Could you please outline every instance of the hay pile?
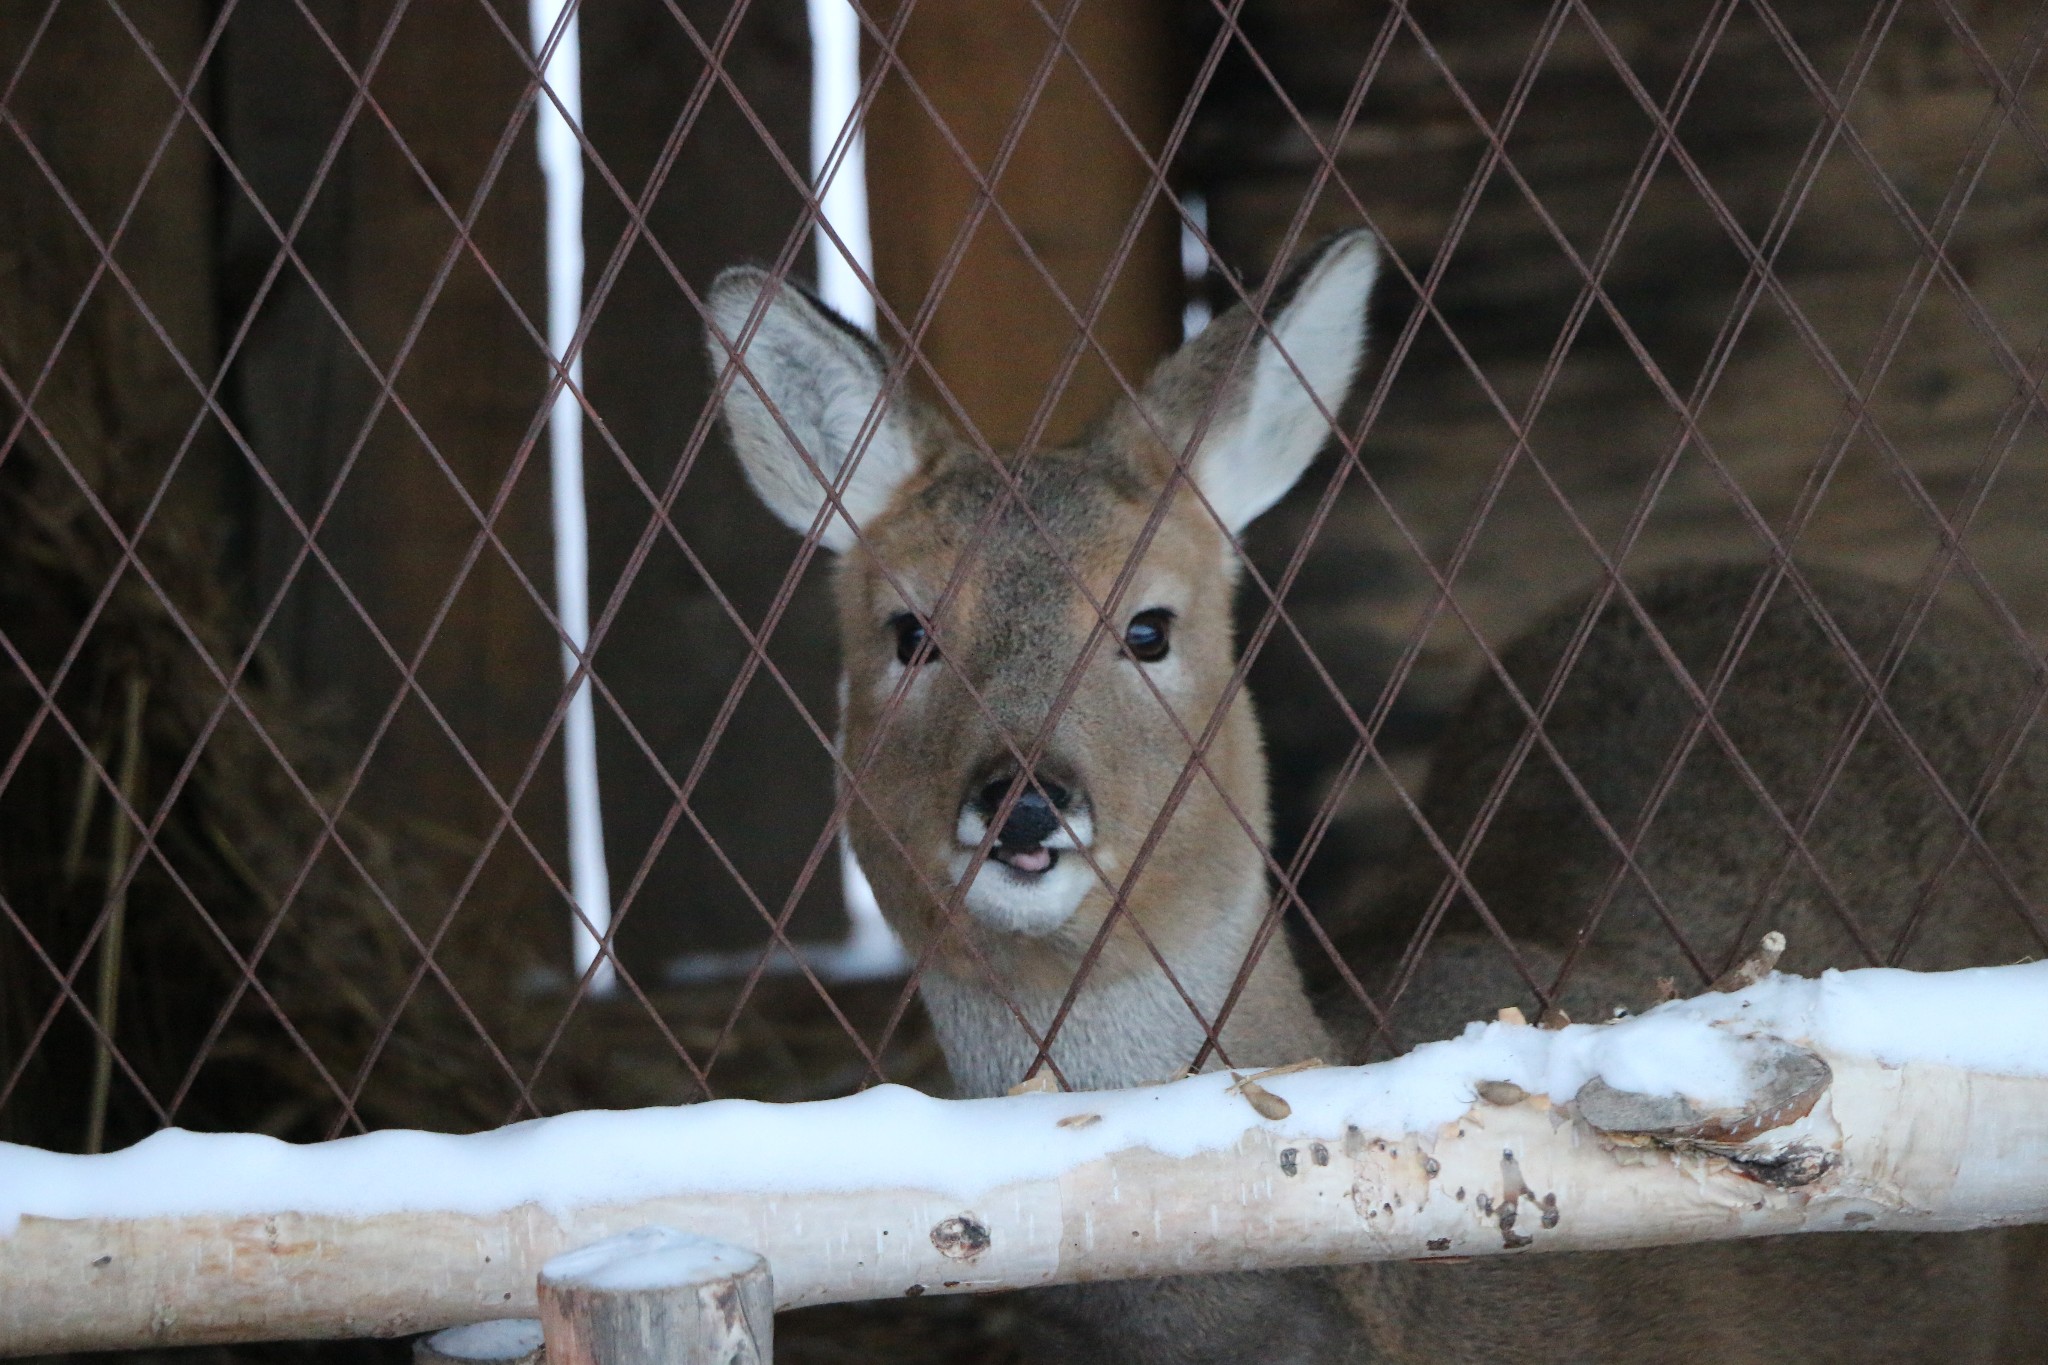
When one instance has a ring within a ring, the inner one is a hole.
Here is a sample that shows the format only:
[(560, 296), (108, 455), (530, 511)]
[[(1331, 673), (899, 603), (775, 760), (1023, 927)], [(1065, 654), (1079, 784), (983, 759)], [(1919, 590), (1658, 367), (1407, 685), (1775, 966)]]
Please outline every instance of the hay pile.
[[(360, 866), (328, 851), (303, 868), (324, 821), (299, 788), (333, 785), (282, 688), (257, 663), (236, 688), (243, 707), (216, 714), (238, 652), (233, 603), (213, 572), (212, 548), (175, 498), (163, 502), (138, 546), (153, 589), (106, 523), (132, 528), (143, 518), (161, 462), (135, 451), (112, 387), (93, 383), (95, 367), (61, 369), (35, 407), (45, 431), (31, 426), (0, 467), (0, 620), (18, 662), (0, 668), (0, 740), (13, 767), (0, 798), (0, 883), (12, 941), (0, 964), (0, 1048), (12, 1082), (0, 1103), (0, 1137), (61, 1149), (120, 1146), (160, 1126), (159, 1104), (183, 1125), (317, 1136), (337, 1105), (324, 1072), (347, 1086), (417, 958), (371, 882), (401, 911), (416, 911), (426, 889), (408, 883), (385, 841), (347, 813), (336, 826)], [(458, 1084), (473, 1051), (430, 997), (421, 997), (366, 1097), (375, 1108), (415, 1109), (417, 1098), (439, 1097), (419, 1118), (451, 1123), (487, 1121)], [(111, 1010), (121, 1056), (100, 1087), (93, 1017)], [(140, 834), (121, 808), (158, 827), (153, 848), (134, 862)], [(237, 959), (256, 962), (263, 993), (242, 989)], [(298, 779), (259, 740), (251, 716), (280, 744)], [(306, 1037), (300, 1048), (279, 1025), (270, 1000)], [(11, 358), (9, 374), (35, 373)]]

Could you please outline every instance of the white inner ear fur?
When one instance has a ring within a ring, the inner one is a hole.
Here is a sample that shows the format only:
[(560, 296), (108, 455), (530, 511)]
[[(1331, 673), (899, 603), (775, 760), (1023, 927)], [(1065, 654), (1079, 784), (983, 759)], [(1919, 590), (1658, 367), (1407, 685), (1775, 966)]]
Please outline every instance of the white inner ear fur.
[[(708, 294), (712, 325), (705, 339), (714, 374), (721, 372), (764, 291), (774, 291), (764, 317), (742, 351), (745, 369), (733, 377), (724, 402), (724, 416), (750, 486), (780, 521), (808, 534), (827, 502), (827, 487), (853, 461), (839, 494), (843, 514), (828, 518), (818, 538), (828, 549), (842, 553), (854, 545), (854, 527), (880, 514), (916, 467), (915, 442), (897, 404), (888, 403), (876, 418), (885, 380), (880, 348), (864, 342), (801, 293), (755, 268), (734, 268), (721, 274)], [(856, 450), (864, 425), (873, 427), (866, 443)]]
[(1196, 456), (1193, 471), (1197, 485), (1233, 535), (1280, 499), (1304, 472), (1327, 438), (1365, 355), (1367, 306), (1378, 269), (1378, 253), (1371, 234), (1358, 231), (1329, 246), (1267, 335), (1256, 343), (1248, 394), (1235, 419), (1213, 431)]

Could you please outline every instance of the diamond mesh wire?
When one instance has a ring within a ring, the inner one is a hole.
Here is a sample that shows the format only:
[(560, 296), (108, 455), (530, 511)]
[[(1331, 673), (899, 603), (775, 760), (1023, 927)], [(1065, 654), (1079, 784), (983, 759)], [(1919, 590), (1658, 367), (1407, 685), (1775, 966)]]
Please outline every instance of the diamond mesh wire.
[[(1320, 976), (1399, 1040), (1402, 997), (1454, 907), (1462, 902), (1540, 1008), (1562, 999), (1582, 951), (1618, 899), (1643, 896), (1703, 983), (1728, 966), (1796, 882), (1830, 909), (1864, 963), (1903, 963), (1958, 869), (1977, 868), (2000, 908), (2048, 948), (2048, 919), (1981, 828), (2048, 685), (2039, 643), (2043, 586), (2010, 547), (2038, 504), (2045, 351), (2023, 274), (1969, 234), (2040, 213), (2039, 72), (2048, 6), (1992, 23), (1944, 1), (1787, 15), (1767, 0), (1717, 0), (1655, 18), (1589, 0), (1506, 7), (1498, 35), (1470, 18), (1401, 2), (1345, 14), (1343, 39), (1306, 53), (1238, 0), (1168, 10), (1184, 50), (1169, 118), (1135, 121), (1096, 74), (1080, 0), (1028, 0), (1041, 46), (995, 137), (902, 53), (906, 30), (940, 0), (860, 7), (867, 49), (861, 108), (894, 85), (974, 191), (920, 288), (877, 292), (893, 391), (919, 389), (951, 418), (1012, 496), (1030, 452), (1054, 443), (1057, 404), (1084, 365), (1100, 365), (1125, 399), (1144, 378), (1102, 333), (1119, 282), (1163, 216), (1211, 254), (1221, 304), (1265, 313), (1279, 265), (1332, 226), (1369, 226), (1385, 241), (1391, 297), (1358, 402), (1327, 414), (1335, 453), (1248, 543), (1241, 657), (1210, 714), (1179, 724), (1192, 756), (1129, 866), (1095, 872), (1116, 892), (1063, 1003), (1040, 1030), (1011, 1003), (1056, 1075), (1050, 1044), (1119, 928), (1135, 933), (1207, 1041), (1188, 1064), (1229, 1061), (1219, 1036), (1261, 955), (1284, 933)], [(343, 11), (294, 0), (298, 37), (340, 74), (345, 98), (286, 204), (245, 163), (225, 89), (244, 5), (224, 0), (194, 27), (188, 51), (123, 0), (17, 5), (0, 111), (12, 173), (72, 257), (47, 315), (0, 351), (0, 475), (67, 511), (50, 552), (80, 588), (59, 629), (0, 621), (18, 730), (0, 737), (0, 799), (38, 801), (34, 775), (75, 775), (76, 806), (59, 885), (24, 864), (0, 880), (14, 1022), (0, 1060), (0, 1116), (79, 1091), (77, 1059), (102, 1058), (88, 1144), (227, 1114), (299, 1136), (399, 1120), (489, 1123), (573, 1104), (817, 1092), (906, 1076), (933, 1079), (915, 1015), (922, 956), (903, 981), (859, 989), (824, 979), (793, 947), (800, 907), (829, 878), (841, 829), (856, 807), (890, 825), (863, 785), (903, 718), (906, 683), (863, 752), (839, 752), (818, 653), (777, 652), (821, 620), (804, 595), (824, 523), (736, 589), (679, 508), (731, 461), (714, 435), (722, 395), (758, 380), (743, 364), (723, 372), (660, 463), (635, 448), (547, 352), (528, 248), (509, 248), (538, 100), (550, 99), (520, 27), (498, 5), (476, 4), (462, 32), (507, 76), (465, 138), (424, 143), (420, 91), (460, 26), (428, 21), (407, 0)], [(731, 985), (692, 993), (666, 984), (657, 960), (620, 959), (621, 996), (599, 1002), (564, 977), (552, 943), (477, 958), (474, 928), (509, 884), (544, 916), (507, 916), (508, 937), (575, 913), (557, 850), (553, 759), (569, 690), (551, 668), (519, 681), (547, 700), (508, 746), (435, 671), (478, 645), (470, 598), (490, 583), (549, 647), (560, 637), (524, 512), (548, 410), (567, 388), (588, 416), (592, 462), (627, 492), (631, 518), (584, 652), (602, 723), (660, 793), (638, 853), (620, 854), (609, 944), (637, 923), (683, 912), (654, 898), (664, 852), (684, 835), (700, 841), (751, 913), (756, 941), (790, 950), (794, 980), (760, 963)], [(695, 64), (651, 157), (618, 166), (604, 138), (581, 128), (591, 220), (618, 225), (589, 240), (591, 271), (577, 348), (592, 345), (626, 281), (662, 287), (680, 337), (704, 327), (706, 278), (657, 219), (687, 158), (715, 160), (736, 139), (779, 176), (791, 213), (758, 248), (775, 278), (792, 277), (820, 207), (746, 64), (774, 48), (765, 3), (647, 5), (648, 23)], [(1173, 810), (1197, 783), (1261, 846), (1272, 905), (1220, 1013), (1208, 1018), (1126, 911)], [(1013, 453), (986, 437), (926, 345), (977, 240), (1014, 251), (1061, 317), (1067, 342)], [(1623, 820), (1572, 767), (1547, 728), (1603, 612), (1629, 617), (1694, 705), (1643, 806)], [(1727, 942), (1694, 943), (1638, 858), (1685, 764), (1718, 755), (1767, 813), (1783, 852)], [(1720, 700), (1773, 600), (1795, 601), (1833, 644), (1856, 690), (1816, 782), (1788, 799), (1721, 725)], [(1551, 770), (1579, 802), (1609, 868), (1581, 931), (1553, 962), (1519, 943), (1472, 873), (1526, 767)], [(1875, 928), (1812, 846), (1831, 793), (1865, 734), (1883, 735), (1953, 826), (1904, 923)], [(1056, 77), (1061, 98), (1093, 100), (1148, 180), (1084, 288), (1004, 191), (1006, 178)], [(1927, 752), (1897, 714), (1903, 665), (1941, 600), (1974, 600), (2033, 681), (2028, 705), (2002, 720), (1999, 761), (1962, 777)], [(711, 809), (723, 747), (742, 708), (765, 696), (838, 780), (794, 867), (773, 889), (746, 868)], [(292, 483), (237, 380), (267, 347), (266, 322), (288, 289), (330, 338), (363, 402), (312, 488)], [(607, 643), (659, 587), (657, 564), (682, 575), (736, 645), (703, 687), (716, 701), (685, 745), (636, 699), (645, 683), (607, 674)], [(143, 255), (165, 227), (159, 199), (196, 172), (263, 241), (242, 286), (196, 348), (170, 318)], [(352, 506), (365, 471), (397, 432), (457, 530), (402, 621), (361, 579), (377, 537)], [(317, 591), (385, 683), (339, 762), (306, 757), (313, 688), (276, 686), (269, 649), (300, 596)], [(410, 286), (366, 308), (371, 271), (340, 279), (305, 246), (367, 142), (438, 245), (393, 267)], [(1421, 803), (1419, 754), (1445, 721), (1444, 677), (1495, 679), (1522, 719), (1509, 756), (1463, 828), (1436, 828)], [(80, 162), (47, 87), (88, 27), (102, 46), (125, 44), (118, 76), (158, 110), (130, 181), (79, 188)], [(1636, 570), (1703, 547), (1766, 566), (1731, 644), (1707, 670), (1689, 669), (1634, 585)], [(1339, 946), (1358, 905), (1347, 869), (1399, 836), (1434, 854), (1434, 883), (1381, 988)], [(1279, 747), (1283, 839), (1239, 807), (1209, 762), (1230, 703), (1256, 681), (1267, 705), (1321, 717), (1324, 728)], [(1816, 585), (1811, 552), (1845, 505), (1876, 517), (1845, 556), (1910, 585), (1910, 606), (1875, 653), (1860, 652)], [(186, 487), (216, 465), (286, 540), (257, 587), (199, 588), (232, 553), (173, 536)], [(78, 417), (71, 394), (91, 366), (143, 365), (182, 386), (180, 416), (148, 450)], [(509, 449), (459, 424), (436, 388), (452, 355), (435, 330), (478, 325), (532, 364), (473, 402), (514, 412)], [(483, 822), (418, 871), (410, 820), (378, 766), (414, 746), (480, 804)], [(154, 1020), (109, 1008), (151, 975), (163, 934), (201, 942), (210, 972), (184, 1002), (196, 1020), (183, 1055), (165, 1057)], [(1826, 203), (1853, 202), (1890, 271), (1863, 270), (1852, 328), (1829, 287)], [(1038, 527), (1063, 582), (1094, 616), (1085, 656), (1122, 634), (1114, 611), (1167, 511), (1162, 499), (1105, 594)], [(1591, 584), (1559, 656), (1535, 683), (1512, 667), (1505, 642), (1569, 583)], [(1730, 180), (1755, 66), (1778, 73), (1777, 174)], [(1776, 465), (1760, 469), (1742, 415), (1764, 353), (1791, 396)], [(1616, 481), (1588, 354), (1620, 357), (1638, 462)], [(1654, 308), (1658, 273), (1713, 277), (1711, 318), (1687, 353)], [(1995, 415), (1924, 421), (1897, 398), (1942, 337), (1941, 382)], [(247, 795), (297, 834), (245, 847), (262, 823), (204, 814), (221, 784), (246, 771)], [(1931, 89), (1946, 133), (1907, 155), (1895, 120)], [(807, 1018), (839, 1062), (821, 1081), (772, 1021)], [(1037, 732), (1010, 756), (1029, 771), (1084, 677), (1077, 663)], [(1717, 241), (1708, 265), (1671, 258), (1675, 213)], [(1433, 498), (1415, 464), (1456, 448), (1458, 493)], [(929, 614), (943, 656), (948, 608), (971, 568), (970, 555)], [(1932, 432), (1970, 456), (1931, 469), (1915, 448)], [(1517, 572), (1518, 535), (1539, 527), (1541, 572)], [(426, 1104), (426, 1090), (475, 1088), (459, 1113)], [(1414, 182), (1376, 185), (1371, 173), (1435, 160)], [(124, 662), (146, 635), (175, 668)], [(176, 710), (146, 744), (130, 712)], [(1379, 565), (1392, 588), (1330, 589)], [(1558, 147), (1594, 158), (1593, 173), (1565, 176)], [(206, 1111), (208, 1084), (251, 1092)], [(364, 991), (355, 970), (386, 972), (389, 990)]]

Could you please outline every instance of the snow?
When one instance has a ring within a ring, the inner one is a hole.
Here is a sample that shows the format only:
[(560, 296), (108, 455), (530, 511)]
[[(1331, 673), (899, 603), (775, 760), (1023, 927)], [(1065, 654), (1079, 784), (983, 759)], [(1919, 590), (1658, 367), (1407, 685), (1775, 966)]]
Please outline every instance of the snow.
[[(1853, 1052), (1893, 1065), (1924, 1060), (1995, 1074), (2033, 1076), (2048, 1074), (2048, 961), (2018, 966), (1926, 974), (1890, 969), (1827, 973), (1814, 984), (1787, 977), (1771, 977), (1748, 992), (1758, 1013), (1797, 1029), (1822, 1047)], [(1805, 1004), (1799, 998), (1802, 985), (1818, 998)]]
[(518, 1360), (541, 1348), (543, 1341), (542, 1325), (537, 1319), (498, 1319), (446, 1329), (434, 1335), (432, 1345), (436, 1352), (450, 1358), (480, 1362)]
[[(483, 1214), (531, 1203), (553, 1211), (675, 1194), (911, 1188), (973, 1201), (1001, 1183), (1052, 1178), (1072, 1167), (1135, 1146), (1178, 1157), (1231, 1147), (1248, 1131), (1335, 1133), (1352, 1124), (1375, 1134), (1429, 1133), (1467, 1112), (1481, 1083), (1501, 1080), (1564, 1102), (1595, 1074), (1622, 1090), (1689, 1097), (1710, 1108), (1741, 1095), (1750, 1033), (1766, 1033), (1891, 1065), (1922, 1061), (1993, 1074), (2048, 1077), (2048, 962), (1929, 975), (1877, 969), (1827, 973), (1814, 981), (1774, 975), (1741, 992), (1668, 1003), (1637, 1018), (1552, 1031), (1505, 1023), (1471, 1024), (1461, 1036), (1370, 1067), (1309, 1070), (1261, 1080), (1293, 1108), (1286, 1120), (1261, 1119), (1223, 1073), (1127, 1091), (948, 1101), (889, 1085), (837, 1100), (783, 1106), (726, 1100), (679, 1108), (577, 1113), (464, 1136), (393, 1130), (300, 1147), (257, 1135), (162, 1131), (119, 1153), (80, 1157), (0, 1144), (0, 1236), (26, 1214), (54, 1218), (245, 1215), (284, 1211), (360, 1216), (414, 1209)], [(1061, 1128), (1057, 1120), (1084, 1113), (1098, 1119)]]
[(556, 1256), (543, 1264), (542, 1279), (555, 1283), (571, 1282), (599, 1290), (624, 1291), (678, 1288), (736, 1276), (761, 1262), (757, 1254), (728, 1244), (661, 1226), (647, 1226)]

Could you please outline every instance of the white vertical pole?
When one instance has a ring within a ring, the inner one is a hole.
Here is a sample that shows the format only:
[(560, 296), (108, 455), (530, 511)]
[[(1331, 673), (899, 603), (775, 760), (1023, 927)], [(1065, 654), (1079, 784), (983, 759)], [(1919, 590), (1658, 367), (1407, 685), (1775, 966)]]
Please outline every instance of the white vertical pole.
[[(564, 19), (565, 0), (530, 0), (530, 28), (536, 56), (541, 55), (559, 23), (563, 31), (541, 72), (555, 99), (543, 92), (538, 101), (538, 149), (545, 182), (549, 349), (557, 360), (567, 355), (570, 386), (582, 390), (582, 355), (569, 355), (582, 310), (584, 255), (582, 234), (583, 165), (574, 127), (582, 122), (579, 20), (573, 10)], [(577, 682), (562, 729), (565, 756), (571, 890), (582, 917), (572, 925), (574, 963), (579, 976), (592, 968), (589, 990), (596, 995), (608, 995), (616, 986), (616, 968), (609, 956), (599, 963), (600, 938), (610, 924), (611, 908), (597, 774), (592, 686), (586, 676)], [(587, 524), (582, 459), (582, 413), (577, 396), (567, 386), (559, 392), (549, 415), (557, 613), (564, 633), (564, 676), (574, 678), (589, 635)]]
[[(820, 298), (844, 317), (872, 334), (876, 325), (876, 304), (862, 276), (872, 279), (873, 259), (865, 170), (864, 136), (856, 112), (860, 83), (860, 22), (850, 0), (806, 0), (812, 44), (811, 140), (813, 183), (820, 197), (821, 213), (815, 240)], [(872, 890), (845, 837), (840, 842), (842, 880), (850, 927), (847, 943), (818, 957), (818, 966), (833, 975), (857, 978), (894, 973), (907, 967), (908, 956), (883, 919)], [(836, 244), (824, 228), (828, 222), (840, 240)]]
[[(821, 223), (815, 239), (820, 297), (844, 317), (872, 333), (876, 316), (874, 300), (859, 274), (871, 276), (873, 265), (865, 173), (864, 136), (855, 118), (860, 82), (859, 51), (860, 25), (850, 0), (806, 0), (812, 43), (813, 81), (811, 136), (813, 180), (821, 199)], [(844, 244), (844, 251), (823, 230), (828, 221)], [(843, 132), (847, 135), (838, 160), (832, 161)]]
[(1212, 308), (1202, 288), (1213, 266), (1203, 241), (1208, 229), (1208, 210), (1205, 196), (1189, 190), (1181, 195), (1181, 206), (1185, 216), (1180, 222), (1180, 252), (1184, 283), (1183, 331), (1185, 340), (1190, 340), (1204, 330), (1212, 319)]

